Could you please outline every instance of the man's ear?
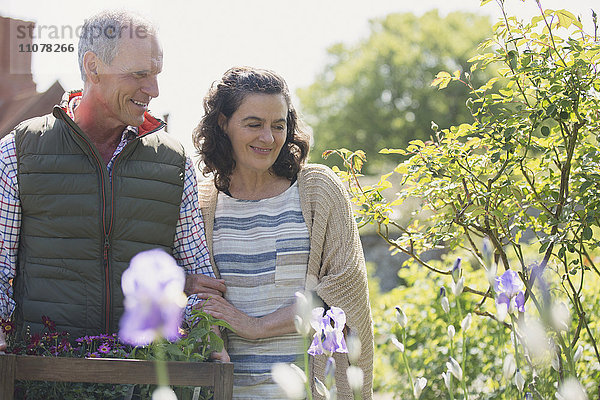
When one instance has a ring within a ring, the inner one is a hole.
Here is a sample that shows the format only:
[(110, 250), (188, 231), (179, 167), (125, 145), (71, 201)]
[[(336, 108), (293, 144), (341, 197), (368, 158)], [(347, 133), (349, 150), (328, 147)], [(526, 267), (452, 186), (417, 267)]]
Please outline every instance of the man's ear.
[(227, 118), (223, 113), (219, 113), (218, 120), (218, 124), (221, 129), (225, 134), (226, 132)]
[(99, 81), (98, 69), (101, 61), (96, 54), (88, 50), (84, 55), (83, 60), (83, 67), (86, 75), (87, 81), (94, 83), (98, 83)]

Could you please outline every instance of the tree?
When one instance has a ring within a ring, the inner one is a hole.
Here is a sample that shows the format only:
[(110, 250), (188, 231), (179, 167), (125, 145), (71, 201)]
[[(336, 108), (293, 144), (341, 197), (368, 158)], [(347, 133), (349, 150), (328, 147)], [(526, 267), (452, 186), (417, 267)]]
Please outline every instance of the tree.
[[(600, 377), (599, 302), (590, 299), (600, 280), (600, 143), (600, 46), (596, 13), (592, 33), (586, 33), (580, 21), (568, 10), (544, 10), (538, 0), (540, 14), (525, 24), (508, 15), (495, 26), (495, 34), (480, 45), (482, 53), (471, 60), (473, 70), (485, 68), (492, 63), (502, 63), (493, 78), (481, 85), (476, 85), (466, 76), (440, 72), (432, 83), (440, 88), (466, 87), (471, 98), (466, 105), (473, 114), (474, 122), (443, 129), (434, 127), (431, 141), (413, 140), (406, 148), (384, 149), (383, 153), (404, 155), (406, 159), (372, 186), (363, 186), (357, 178), (364, 160), (362, 151), (336, 150), (344, 159), (345, 170), (338, 173), (349, 183), (358, 218), (364, 223), (373, 223), (381, 236), (393, 249), (409, 255), (414, 263), (434, 276), (449, 278), (460, 316), (460, 301), (482, 320), (507, 332), (503, 336), (513, 347), (490, 347), (485, 351), (497, 351), (498, 359), (510, 353), (518, 371), (505, 362), (504, 379), (493, 368), (490, 372), (512, 398), (528, 398), (526, 391), (536, 398), (587, 398), (583, 391), (598, 399)], [(462, 255), (472, 268), (459, 268), (461, 263), (458, 259), (454, 268), (425, 261), (421, 258), (422, 251), (439, 246)], [(426, 214), (407, 224), (399, 223), (392, 209), (408, 199), (419, 199)], [(472, 369), (465, 327), (461, 327), (463, 337), (462, 366), (464, 377), (482, 372)], [(383, 190), (392, 186), (388, 179), (392, 174), (398, 175), (400, 182), (395, 198), (386, 199)], [(465, 396), (477, 387), (458, 377)], [(487, 276), (475, 276), (484, 269)]]
[[(451, 87), (440, 94), (429, 85), (440, 70), (468, 71), (467, 60), (476, 54), (476, 45), (491, 35), (491, 25), (488, 18), (469, 13), (455, 12), (441, 18), (437, 11), (431, 11), (419, 17), (409, 13), (388, 15), (385, 19), (371, 21), (371, 36), (354, 46), (336, 44), (328, 50), (331, 61), (310, 87), (298, 90), (302, 111), (307, 122), (313, 129), (315, 142), (311, 160), (322, 162), (321, 153), (326, 149), (359, 147), (374, 156), (370, 159), (369, 168), (380, 168), (386, 159), (376, 154), (383, 147), (404, 147), (412, 139), (429, 140), (432, 116), (436, 116), (437, 123), (441, 126), (457, 125), (463, 122), (472, 122), (472, 117), (464, 105), (468, 96), (460, 87)], [(471, 78), (476, 84), (487, 81), (490, 72), (484, 72)]]

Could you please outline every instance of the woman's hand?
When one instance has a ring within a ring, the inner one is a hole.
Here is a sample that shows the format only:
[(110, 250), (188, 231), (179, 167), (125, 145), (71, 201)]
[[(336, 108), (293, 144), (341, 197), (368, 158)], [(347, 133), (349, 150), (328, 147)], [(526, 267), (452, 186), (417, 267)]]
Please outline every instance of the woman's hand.
[(221, 351), (217, 352), (216, 351), (211, 353), (210, 358), (212, 360), (226, 363), (230, 362), (230, 357), (228, 353), (224, 347)]
[(199, 297), (207, 299), (202, 306), (204, 311), (214, 317), (223, 320), (229, 324), (236, 334), (247, 339), (257, 339), (263, 337), (265, 333), (260, 330), (260, 319), (249, 316), (235, 307), (222, 297), (202, 297), (200, 294)]
[(264, 338), (273, 337), (296, 332), (294, 323), (295, 309), (295, 304), (283, 307), (267, 315), (260, 317), (252, 317), (238, 309), (222, 297), (205, 297), (206, 300), (203, 306), (203, 310), (214, 317), (226, 321), (232, 328), (236, 334), (244, 338), (254, 340)]

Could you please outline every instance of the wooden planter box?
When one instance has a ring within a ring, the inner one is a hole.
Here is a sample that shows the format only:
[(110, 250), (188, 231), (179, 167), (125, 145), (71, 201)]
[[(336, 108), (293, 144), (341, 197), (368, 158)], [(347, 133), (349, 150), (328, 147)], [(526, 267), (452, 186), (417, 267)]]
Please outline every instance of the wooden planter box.
[[(156, 376), (154, 361), (126, 359), (89, 358), (85, 359), (60, 357), (23, 356), (18, 355), (0, 355), (0, 400), (14, 400), (14, 380), (30, 380), (64, 382), (77, 382), (127, 384), (158, 384)], [(233, 363), (210, 363), (176, 362), (172, 361), (166, 363), (169, 371), (169, 385), (174, 386), (199, 386), (212, 387), (214, 391), (214, 400), (228, 400), (232, 399), (233, 381)]]

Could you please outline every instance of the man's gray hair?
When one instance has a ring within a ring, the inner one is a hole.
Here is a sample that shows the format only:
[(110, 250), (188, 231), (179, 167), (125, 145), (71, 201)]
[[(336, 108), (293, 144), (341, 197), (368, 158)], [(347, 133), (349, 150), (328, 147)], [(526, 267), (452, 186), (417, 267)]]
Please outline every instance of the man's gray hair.
[(81, 76), (84, 82), (86, 82), (86, 76), (83, 64), (83, 58), (86, 52), (90, 51), (94, 53), (106, 64), (110, 64), (116, 55), (118, 47), (119, 39), (123, 37), (143, 37), (156, 36), (156, 29), (152, 23), (143, 17), (126, 11), (108, 10), (99, 13), (85, 20), (81, 33), (78, 46), (78, 59)]

